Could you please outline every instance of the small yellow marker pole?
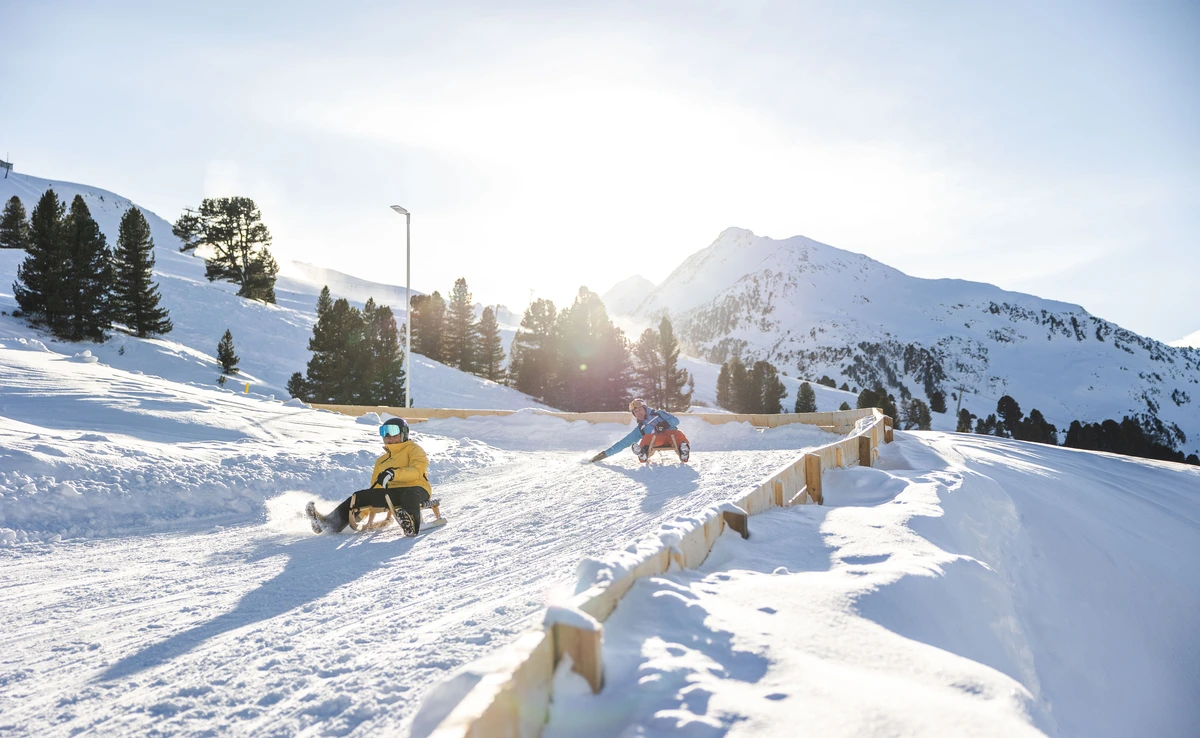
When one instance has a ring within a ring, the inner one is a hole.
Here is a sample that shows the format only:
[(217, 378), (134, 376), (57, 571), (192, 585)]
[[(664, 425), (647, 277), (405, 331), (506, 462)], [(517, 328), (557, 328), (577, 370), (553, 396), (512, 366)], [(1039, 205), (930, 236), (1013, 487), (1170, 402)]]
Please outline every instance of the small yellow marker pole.
[(248, 394), (250, 386), (250, 385), (248, 381), (245, 385), (245, 389), (243, 393)]

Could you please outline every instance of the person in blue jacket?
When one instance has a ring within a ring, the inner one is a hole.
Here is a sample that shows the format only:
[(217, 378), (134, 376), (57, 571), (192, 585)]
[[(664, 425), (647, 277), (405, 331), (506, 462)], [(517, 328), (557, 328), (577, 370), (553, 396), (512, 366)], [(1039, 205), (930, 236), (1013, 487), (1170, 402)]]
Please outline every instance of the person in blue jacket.
[(687, 438), (679, 428), (679, 419), (664, 410), (651, 409), (642, 399), (635, 399), (630, 402), (629, 408), (636, 421), (634, 429), (608, 449), (599, 453), (590, 459), (592, 463), (597, 462), (614, 454), (627, 444), (631, 444), (632, 449), (642, 463), (646, 463), (658, 448), (671, 448), (677, 451), (681, 462), (686, 463), (690, 455), (690, 444)]

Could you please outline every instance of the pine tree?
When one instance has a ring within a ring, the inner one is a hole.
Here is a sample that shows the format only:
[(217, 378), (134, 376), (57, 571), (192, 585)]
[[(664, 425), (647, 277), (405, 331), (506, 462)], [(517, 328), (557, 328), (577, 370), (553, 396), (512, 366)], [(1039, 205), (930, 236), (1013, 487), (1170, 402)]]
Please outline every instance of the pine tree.
[(961, 407), (957, 421), (956, 432), (963, 433), (970, 433), (972, 428), (972, 422), (976, 416), (968, 411), (970, 410)]
[(757, 400), (751, 387), (749, 373), (740, 358), (736, 356), (728, 361), (728, 377), (729, 389), (727, 399), (728, 404), (720, 406), (735, 413), (746, 413), (753, 412), (752, 408), (756, 406)]
[(0, 217), (0, 248), (23, 249), (27, 248), (30, 238), (30, 227), (22, 201), (18, 196), (14, 195), (8, 200)]
[(291, 397), (306, 401), (310, 400), (309, 389), (301, 372), (294, 372), (287, 382), (286, 389)]
[(852, 409), (848, 402), (843, 401), (839, 407), (839, 411), (846, 411)]
[(544, 400), (551, 391), (557, 379), (556, 370), (559, 364), (557, 336), (556, 332), (557, 312), (553, 302), (540, 298), (528, 306), (512, 343), (509, 360), (508, 380), (513, 387), (530, 396)]
[(661, 319), (658, 332), (662, 365), (663, 387), (663, 398), (661, 407), (671, 412), (686, 412), (691, 405), (694, 392), (694, 380), (687, 370), (678, 367), (680, 349), (669, 319), (664, 315)]
[(439, 292), (435, 291), (430, 295), (419, 295), (411, 297), (412, 326), (413, 351), (432, 360), (444, 363), (442, 345), (446, 308), (445, 302)]
[(313, 402), (341, 404), (357, 404), (369, 390), (366, 377), (370, 345), (366, 338), (366, 327), (362, 313), (343, 298), (338, 298), (317, 320), (307, 348), (313, 353), (307, 365), (304, 385)]
[(732, 392), (732, 381), (729, 361), (722, 364), (718, 376), (716, 386), (716, 406), (729, 410), (731, 410), (733, 405)]
[(929, 394), (929, 407), (932, 412), (943, 413), (947, 412), (946, 400), (945, 393), (940, 390), (936, 390)]
[(217, 359), (221, 366), (222, 376), (232, 374), (238, 373), (237, 365), (241, 360), (235, 353), (231, 331), (227, 329), (219, 343), (217, 349)]
[(27, 255), (22, 264), (18, 266), (17, 280), (13, 285), (14, 295), (23, 313), (35, 321), (49, 324), (58, 322), (66, 308), (61, 294), (66, 266), (63, 227), (65, 208), (52, 189), (48, 189), (41, 196), (31, 215)]
[(390, 306), (376, 306), (372, 298), (368, 300), (362, 312), (365, 330), (364, 349), (361, 360), (367, 363), (360, 371), (363, 385), (360, 403), (393, 406), (405, 406), (405, 389), (404, 354), (399, 341), (398, 328)]
[(477, 370), (479, 375), (492, 381), (501, 382), (504, 377), (503, 363), (505, 358), (501, 334), (499, 328), (493, 308), (487, 306), (483, 311), (478, 327), (479, 341), (479, 352), (477, 364)]
[(813, 413), (817, 412), (815, 392), (808, 382), (803, 382), (800, 386), (797, 395), (794, 408), (794, 412), (799, 413)]
[(116, 275), (113, 287), (113, 319), (125, 325), (141, 338), (168, 333), (173, 328), (167, 310), (159, 305), (161, 297), (157, 286), (152, 280), (152, 272), (155, 262), (153, 251), (154, 245), (146, 219), (137, 208), (131, 206), (121, 218), (114, 262)]
[(929, 406), (918, 398), (912, 397), (905, 401), (902, 407), (900, 425), (905, 430), (910, 430), (914, 428), (921, 430), (929, 430), (931, 426), (931, 418)]
[(629, 399), (630, 371), (630, 349), (623, 333), (613, 325), (599, 296), (582, 286), (572, 306), (563, 310), (558, 316), (556, 331), (559, 359), (554, 375), (556, 380), (551, 387), (549, 404), (573, 412), (625, 410)]
[(1019, 424), (1023, 418), (1023, 414), (1016, 400), (1008, 395), (1003, 395), (997, 403), (997, 415), (1004, 428), (1006, 437), (1015, 437), (1019, 432)]
[(63, 224), (63, 242), (66, 261), (62, 291), (66, 309), (59, 320), (50, 322), (50, 326), (57, 336), (74, 341), (89, 339), (101, 342), (112, 323), (111, 295), (115, 279), (112, 256), (103, 233), (93, 218), (82, 196), (76, 194)]
[(756, 361), (751, 371), (749, 383), (750, 387), (751, 408), (742, 412), (777, 414), (782, 412), (782, 400), (787, 395), (786, 387), (779, 378), (776, 367), (766, 361)]
[(458, 278), (455, 283), (446, 309), (445, 324), (442, 336), (442, 351), (444, 363), (466, 372), (473, 372), (478, 340), (477, 327), (474, 320), (474, 311), (471, 294), (464, 278)]
[(651, 328), (647, 328), (632, 349), (631, 356), (631, 384), (636, 393), (652, 407), (667, 409), (665, 405), (664, 366), (659, 333)]
[(184, 243), (182, 250), (190, 250), (202, 245), (210, 247), (214, 255), (206, 261), (206, 276), (211, 282), (219, 279), (240, 285), (238, 295), (271, 303), (275, 302), (274, 286), (278, 270), (277, 264), (270, 253), (271, 236), (254, 201), (245, 197), (227, 197), (223, 198), (204, 198), (198, 212), (187, 211), (176, 221), (173, 231)]

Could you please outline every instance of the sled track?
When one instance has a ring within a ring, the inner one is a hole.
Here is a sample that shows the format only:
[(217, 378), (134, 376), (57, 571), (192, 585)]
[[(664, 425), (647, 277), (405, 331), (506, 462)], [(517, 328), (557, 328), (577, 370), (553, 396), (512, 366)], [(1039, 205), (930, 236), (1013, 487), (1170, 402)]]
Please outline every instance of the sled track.
[[(547, 600), (573, 585), (576, 562), (585, 556), (605, 554), (655, 530), (660, 523), (726, 499), (795, 456), (797, 450), (696, 452), (686, 467), (670, 459), (644, 469), (630, 456), (601, 465), (580, 464), (580, 454), (511, 452), (501, 465), (457, 474), (436, 488), (449, 524), (406, 540), (396, 527), (373, 533), (312, 536), (301, 514), (306, 495), (292, 492), (277, 502), (288, 512), (265, 523), (147, 537), (70, 542), (42, 550), (0, 550), (0, 608), (7, 624), (0, 638), (0, 732), (9, 735), (98, 735), (103, 734), (366, 735), (380, 729), (406, 729), (426, 691), (455, 668), (496, 649), (536, 622)], [(337, 500), (329, 494), (319, 506), (326, 510)]]

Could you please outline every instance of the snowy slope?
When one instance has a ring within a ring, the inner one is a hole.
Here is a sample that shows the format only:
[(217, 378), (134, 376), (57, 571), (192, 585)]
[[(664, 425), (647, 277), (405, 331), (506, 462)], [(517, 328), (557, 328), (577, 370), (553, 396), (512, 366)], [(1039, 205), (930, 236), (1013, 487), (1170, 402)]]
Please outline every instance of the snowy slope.
[(968, 388), (964, 408), (987, 415), (1005, 393), (1015, 397), (1026, 412), (1035, 407), (1062, 430), (1074, 419), (1093, 421), (1139, 414), (1154, 414), (1169, 428), (1178, 428), (1188, 437), (1181, 449), (1200, 453), (1200, 350), (1172, 347), (1137, 335), (1072, 305), (960, 280), (915, 279), (872, 259), (799, 237), (778, 241), (731, 227), (711, 245), (686, 259), (638, 308), (632, 318), (649, 324), (668, 311), (686, 352), (719, 363), (735, 352), (770, 360), (789, 373), (811, 378), (825, 374), (859, 388), (883, 382), (902, 398), (907, 391), (920, 398), (935, 387), (949, 394), (961, 383)]
[[(404, 322), (403, 288), (372, 283), (326, 269), (297, 267), (291, 276), (281, 276), (276, 286), (278, 304), (270, 305), (237, 297), (235, 284), (208, 281), (204, 276), (204, 260), (178, 251), (179, 242), (171, 233), (171, 224), (144, 208), (156, 245), (155, 275), (175, 330), (159, 339), (145, 340), (118, 334), (102, 345), (55, 344), (49, 337), (30, 330), (22, 320), (0, 315), (0, 339), (18, 337), (40, 339), (56, 350), (71, 354), (88, 347), (103, 363), (130, 371), (139, 371), (178, 381), (212, 384), (220, 373), (214, 351), (226, 328), (232, 332), (244, 381), (251, 381), (253, 392), (286, 398), (285, 385), (293, 371), (303, 371), (311, 354), (306, 347), (314, 324), (317, 295), (328, 279), (332, 295), (361, 303), (374, 294), (380, 304), (391, 304), (400, 325)], [(463, 407), (470, 405), (501, 409), (539, 406), (534, 400), (514, 390), (452, 369), (415, 354), (412, 360), (415, 405), (437, 407)], [(69, 203), (76, 194), (82, 194), (110, 244), (115, 244), (120, 218), (131, 201), (105, 190), (14, 173), (0, 183), (0, 201), (17, 194), (30, 212), (46, 187), (53, 187), (60, 199)], [(25, 252), (0, 250), (0, 310), (10, 313), (17, 307), (10, 288)]]
[(665, 520), (694, 513), (768, 473), (799, 449), (825, 443), (829, 434), (799, 425), (763, 433), (743, 424), (686, 426), (697, 447), (689, 467), (672, 463), (641, 469), (631, 453), (596, 466), (581, 461), (628, 430), (622, 425), (594, 425), (525, 414), (505, 418), (435, 421), (416, 426), (414, 436), (430, 454), (431, 478), (450, 524), (411, 541), (394, 529), (370, 535), (313, 536), (300, 511), (310, 498), (326, 509), (365, 484), (379, 445), (375, 418), (355, 419), (124, 371), (48, 351), (39, 343), (9, 339), (0, 352), (0, 622), (0, 735), (140, 734), (183, 735), (256, 733), (370, 735), (404, 729), (425, 692), (457, 666), (479, 657), (531, 625), (555, 590), (567, 583), (576, 562), (645, 535)]
[(696, 735), (772, 737), (934, 735), (1115, 737), (1138, 735), (1189, 738), (1200, 724), (1200, 577), (1193, 564), (1200, 559), (1200, 471), (1191, 467), (968, 435), (899, 432), (876, 466), (826, 472), (826, 506), (773, 510), (752, 518), (749, 541), (727, 531), (700, 569), (639, 580), (605, 625), (605, 691), (594, 697), (579, 676), (560, 668), (547, 738)]

